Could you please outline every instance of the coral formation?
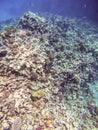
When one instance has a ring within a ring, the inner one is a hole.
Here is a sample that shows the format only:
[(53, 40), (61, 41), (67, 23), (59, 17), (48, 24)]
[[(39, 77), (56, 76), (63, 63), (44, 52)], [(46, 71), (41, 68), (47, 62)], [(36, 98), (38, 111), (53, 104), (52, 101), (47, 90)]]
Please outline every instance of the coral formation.
[[(19, 21), (18, 25), (9, 29), (8, 28), (1, 32), (0, 39), (0, 130), (7, 130), (5, 129), (14, 130), (77, 130), (84, 130), (88, 129), (92, 130), (98, 128), (98, 107), (90, 87), (91, 83), (98, 79), (98, 46), (95, 41), (98, 39), (98, 34), (94, 33), (97, 28), (94, 26), (86, 29), (84, 25), (89, 24), (87, 21), (84, 23), (82, 20), (65, 18), (61, 16), (56, 16), (50, 15), (44, 18), (37, 15), (31, 12), (27, 12)], [(94, 34), (91, 34), (91, 29)]]

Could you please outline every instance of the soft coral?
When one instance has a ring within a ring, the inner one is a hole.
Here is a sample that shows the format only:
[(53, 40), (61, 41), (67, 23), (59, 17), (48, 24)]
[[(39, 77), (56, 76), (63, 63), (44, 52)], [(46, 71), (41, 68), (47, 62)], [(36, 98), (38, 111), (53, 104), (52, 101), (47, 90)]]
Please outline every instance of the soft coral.
[(41, 126), (39, 126), (35, 129), (38, 130), (43, 130), (43, 127)]

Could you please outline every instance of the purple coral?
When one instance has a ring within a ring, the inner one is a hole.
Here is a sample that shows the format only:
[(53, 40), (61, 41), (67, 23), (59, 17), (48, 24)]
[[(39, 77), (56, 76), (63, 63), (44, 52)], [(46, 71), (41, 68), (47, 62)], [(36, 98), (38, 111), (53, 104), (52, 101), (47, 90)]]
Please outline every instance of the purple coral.
[(35, 129), (38, 130), (43, 130), (43, 127), (41, 126), (39, 126)]
[(87, 113), (84, 112), (82, 115), (82, 119), (85, 120), (87, 119)]

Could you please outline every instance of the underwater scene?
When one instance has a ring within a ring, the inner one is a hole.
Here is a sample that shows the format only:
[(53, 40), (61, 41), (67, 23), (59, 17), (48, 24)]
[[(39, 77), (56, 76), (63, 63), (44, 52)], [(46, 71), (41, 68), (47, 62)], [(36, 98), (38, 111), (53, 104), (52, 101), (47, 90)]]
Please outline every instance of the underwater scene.
[(0, 0), (0, 130), (98, 130), (98, 1), (96, 0), (28, 0)]

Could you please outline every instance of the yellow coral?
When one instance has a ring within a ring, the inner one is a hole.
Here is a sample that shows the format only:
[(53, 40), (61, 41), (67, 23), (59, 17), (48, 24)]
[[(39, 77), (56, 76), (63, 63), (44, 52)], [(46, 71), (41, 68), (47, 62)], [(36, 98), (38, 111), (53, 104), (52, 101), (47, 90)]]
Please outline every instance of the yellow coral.
[(44, 97), (45, 96), (45, 92), (44, 92), (40, 90), (39, 89), (38, 94), (40, 97)]
[(47, 120), (46, 122), (46, 126), (49, 127), (53, 122), (53, 120)]
[(45, 92), (44, 92), (40, 90), (36, 91), (32, 91), (31, 95), (33, 96), (31, 97), (40, 98), (41, 98), (45, 96)]

